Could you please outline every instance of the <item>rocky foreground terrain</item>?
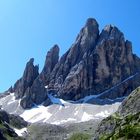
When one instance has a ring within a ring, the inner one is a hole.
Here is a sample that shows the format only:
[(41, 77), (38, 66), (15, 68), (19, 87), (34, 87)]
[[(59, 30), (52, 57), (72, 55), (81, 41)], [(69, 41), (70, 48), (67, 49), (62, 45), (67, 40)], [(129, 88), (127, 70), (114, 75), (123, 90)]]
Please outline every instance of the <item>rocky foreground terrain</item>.
[(140, 87), (139, 87), (130, 94), (130, 96), (124, 100), (116, 113), (108, 117), (102, 121), (97, 130), (95, 134), (96, 136), (95, 140), (96, 139), (105, 140), (113, 139), (122, 140), (139, 140), (140, 138)]
[(81, 139), (85, 140), (96, 139), (103, 139), (107, 140), (112, 139), (139, 139), (140, 136), (139, 111), (140, 106), (139, 101), (140, 71), (140, 58), (132, 53), (132, 44), (130, 41), (126, 40), (123, 34), (117, 27), (110, 25), (105, 26), (101, 32), (99, 30), (99, 26), (96, 20), (90, 17), (83, 28), (82, 28), (75, 41), (66, 53), (59, 58), (59, 49), (58, 45), (54, 45), (47, 54), (43, 70), (39, 74), (39, 66), (34, 64), (34, 60), (32, 57), (27, 63), (23, 75), (16, 83), (0, 96), (0, 104), (1, 108), (0, 117), (0, 133), (1, 139), (5, 139), (12, 140), (10, 139), (45, 140), (64, 140), (62, 139), (76, 140)]
[(18, 116), (17, 115), (9, 114), (6, 112), (2, 110), (0, 110), (0, 140), (22, 140), (25, 138), (21, 137), (18, 136), (19, 132), (17, 135), (17, 130), (20, 129), (27, 127), (28, 123), (27, 122), (23, 120), (24, 119)]

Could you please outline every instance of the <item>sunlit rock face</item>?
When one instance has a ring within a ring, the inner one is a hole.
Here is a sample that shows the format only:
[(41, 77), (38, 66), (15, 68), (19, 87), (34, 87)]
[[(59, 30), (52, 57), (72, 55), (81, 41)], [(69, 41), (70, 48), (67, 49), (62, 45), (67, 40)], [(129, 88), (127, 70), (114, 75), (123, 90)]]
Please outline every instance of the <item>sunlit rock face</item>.
[(45, 64), (43, 70), (39, 75), (38, 70), (38, 66), (33, 66), (33, 58), (27, 63), (22, 79), (18, 80), (13, 89), (9, 89), (15, 92), (16, 97), (21, 99), (21, 106), (24, 108), (31, 108), (35, 104), (39, 105), (44, 102), (47, 106), (52, 103), (49, 101), (47, 93), (52, 93), (61, 98), (67, 100), (72, 100), (76, 101), (89, 95), (97, 95), (102, 94), (98, 98), (106, 99), (104, 98), (114, 99), (125, 96), (129, 95), (131, 91), (140, 85), (140, 73), (139, 75), (140, 68), (140, 60), (137, 56), (132, 53), (132, 43), (124, 38), (123, 34), (116, 26), (108, 25), (99, 33), (99, 25), (95, 19), (89, 18), (86, 23), (84, 27), (82, 28), (75, 41), (68, 51), (59, 59), (59, 49), (58, 45), (54, 45), (47, 54)]

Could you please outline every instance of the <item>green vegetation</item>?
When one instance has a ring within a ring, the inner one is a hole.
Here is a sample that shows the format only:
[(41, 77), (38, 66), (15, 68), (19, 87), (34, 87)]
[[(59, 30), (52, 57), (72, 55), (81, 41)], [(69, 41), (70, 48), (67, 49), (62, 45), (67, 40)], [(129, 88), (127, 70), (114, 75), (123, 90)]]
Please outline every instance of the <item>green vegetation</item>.
[(125, 137), (127, 139), (135, 139), (135, 140), (140, 138), (140, 125), (126, 125), (121, 129), (119, 130), (118, 137)]
[(27, 127), (28, 123), (24, 121), (21, 117), (14, 115), (10, 114), (9, 117), (9, 124), (13, 127), (19, 129), (23, 129), (21, 128)]
[(91, 138), (92, 137), (88, 134), (80, 133), (76, 133), (72, 135), (69, 140), (90, 140)]
[(116, 126), (114, 131), (110, 134), (103, 134), (100, 138), (100, 140), (120, 140), (118, 139), (125, 140), (139, 140), (140, 138), (140, 113), (138, 113), (134, 115), (129, 115), (127, 116), (123, 119), (116, 119)]
[(100, 121), (95, 120), (97, 121), (96, 122), (92, 120), (93, 121), (86, 122), (76, 123), (60, 126), (53, 125), (49, 124), (32, 124), (27, 126), (30, 135), (26, 136), (26, 140), (44, 140), (44, 138), (50, 139), (63, 140), (65, 139), (70, 140), (76, 139), (77, 140), (90, 140), (90, 138), (92, 138), (95, 132), (95, 130)]
[(10, 125), (15, 128), (20, 129), (22, 129), (23, 128), (20, 123), (20, 122), (12, 120), (11, 122), (10, 120)]
[(5, 128), (3, 124), (0, 122), (0, 129), (4, 129)]
[(140, 125), (136, 126), (138, 125), (135, 126), (131, 125), (125, 125), (124, 127), (120, 129), (116, 132), (111, 133), (113, 134), (107, 135), (107, 134), (102, 136), (101, 138), (100, 136), (100, 140), (117, 140), (121, 138), (125, 140), (130, 140), (128, 139), (135, 140), (139, 140), (140, 136)]

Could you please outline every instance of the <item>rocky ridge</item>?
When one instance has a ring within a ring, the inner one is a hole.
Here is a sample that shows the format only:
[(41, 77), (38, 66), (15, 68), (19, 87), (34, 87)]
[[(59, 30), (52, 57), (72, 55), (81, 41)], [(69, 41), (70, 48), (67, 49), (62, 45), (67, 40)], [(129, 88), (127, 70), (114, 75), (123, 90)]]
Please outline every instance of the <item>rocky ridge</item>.
[(99, 25), (95, 19), (89, 18), (77, 37), (76, 40), (68, 51), (59, 59), (59, 49), (58, 45), (54, 45), (54, 46), (47, 54), (45, 64), (43, 69), (40, 75), (38, 71), (38, 66), (33, 66), (33, 58), (27, 64), (23, 75), (21, 79), (17, 81), (12, 89), (10, 88), (9, 92), (14, 92), (17, 99), (21, 99), (20, 105), (24, 108), (30, 108), (36, 104), (44, 103), (46, 106), (52, 103), (51, 102), (48, 97), (47, 93), (52, 93), (61, 98), (65, 100), (71, 100), (76, 101), (88, 95), (98, 95), (103, 92), (106, 93), (99, 97), (103, 99), (105, 98), (114, 99), (129, 95), (131, 91), (140, 85), (140, 73), (139, 75), (140, 67), (140, 60), (137, 56), (132, 53), (132, 43), (124, 38), (123, 34), (116, 26), (108, 25), (99, 33)]

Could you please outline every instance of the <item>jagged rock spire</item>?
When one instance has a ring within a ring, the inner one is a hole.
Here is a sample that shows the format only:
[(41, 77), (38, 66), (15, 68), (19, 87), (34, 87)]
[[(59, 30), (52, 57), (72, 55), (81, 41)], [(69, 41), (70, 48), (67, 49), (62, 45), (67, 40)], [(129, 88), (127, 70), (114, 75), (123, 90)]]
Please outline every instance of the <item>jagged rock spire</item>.
[(51, 74), (50, 79), (50, 85), (56, 89), (62, 86), (62, 84), (69, 73), (72, 67), (73, 67), (79, 63), (87, 53), (91, 51), (95, 48), (96, 44), (99, 34), (99, 27), (97, 21), (95, 19), (89, 18), (86, 23), (84, 27), (81, 30), (76, 39), (76, 40), (68, 51), (61, 57), (59, 62), (58, 63), (54, 68), (54, 69)]
[(54, 45), (48, 52), (46, 56), (45, 64), (43, 69), (40, 75), (40, 77), (45, 84), (47, 84), (47, 82), (49, 78), (50, 74), (55, 66), (58, 62), (59, 58), (59, 46), (58, 45)]
[(47, 85), (47, 81), (49, 78), (50, 74), (52, 71), (54, 67), (57, 63), (59, 59), (59, 49), (58, 45), (54, 45), (47, 54), (44, 67), (42, 71), (39, 76), (35, 78), (31, 86), (26, 89), (24, 94), (25, 96), (21, 99), (21, 103), (20, 103), (22, 107), (26, 109), (26, 108), (30, 108), (35, 104), (40, 104), (44, 101), (47, 100), (47, 93), (45, 87), (46, 83)]
[(37, 77), (39, 74), (38, 69), (39, 71), (39, 67), (36, 65), (35, 67), (33, 63), (34, 63), (34, 59), (32, 57), (29, 61), (28, 63), (27, 61), (26, 67), (23, 74), (22, 78), (17, 81), (14, 86), (14, 91), (17, 98), (19, 98), (23, 97), (25, 92), (28, 87), (31, 87), (34, 81)]

